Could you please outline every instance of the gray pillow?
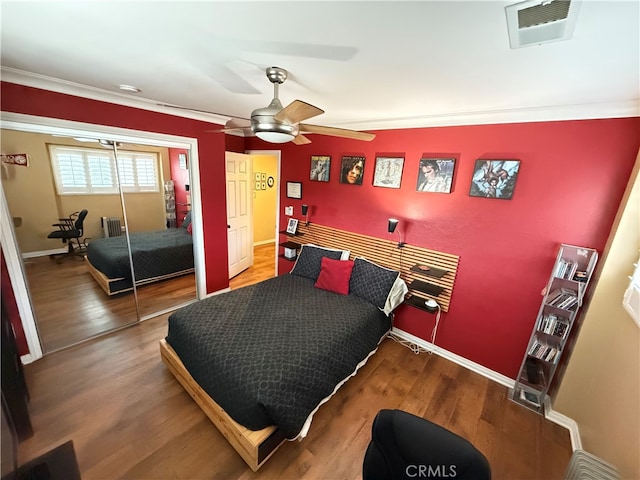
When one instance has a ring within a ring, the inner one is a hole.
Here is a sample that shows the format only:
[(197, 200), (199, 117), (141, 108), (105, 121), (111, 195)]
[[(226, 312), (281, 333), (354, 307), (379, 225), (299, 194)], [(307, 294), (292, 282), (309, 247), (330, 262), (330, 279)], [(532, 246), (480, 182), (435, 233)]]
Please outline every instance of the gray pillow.
[(322, 258), (327, 257), (331, 259), (338, 260), (344, 259), (343, 255), (346, 253), (347, 260), (350, 252), (341, 250), (329, 249), (305, 243), (302, 247), (295, 264), (290, 273), (311, 279), (315, 282), (320, 274)]
[(379, 308), (384, 309), (389, 295), (396, 280), (399, 276), (400, 272), (382, 267), (363, 258), (357, 257), (354, 261), (354, 266), (350, 279), (349, 290), (350, 294), (356, 295), (368, 301)]

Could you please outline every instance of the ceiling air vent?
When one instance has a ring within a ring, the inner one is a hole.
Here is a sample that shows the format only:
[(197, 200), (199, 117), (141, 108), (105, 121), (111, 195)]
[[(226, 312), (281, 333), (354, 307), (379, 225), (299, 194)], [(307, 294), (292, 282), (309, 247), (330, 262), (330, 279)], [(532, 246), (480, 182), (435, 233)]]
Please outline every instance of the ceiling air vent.
[(529, 0), (505, 7), (511, 48), (513, 49), (528, 46), (570, 39), (574, 30), (581, 0), (553, 0), (549, 1)]

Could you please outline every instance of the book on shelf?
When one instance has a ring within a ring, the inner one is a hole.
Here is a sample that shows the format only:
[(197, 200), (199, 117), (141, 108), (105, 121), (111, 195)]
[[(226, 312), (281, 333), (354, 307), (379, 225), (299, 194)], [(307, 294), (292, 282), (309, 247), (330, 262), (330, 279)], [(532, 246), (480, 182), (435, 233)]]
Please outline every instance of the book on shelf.
[(552, 291), (549, 295), (547, 299), (547, 304), (562, 309), (569, 310), (578, 303), (578, 293), (573, 290), (565, 288), (560, 288)]
[(555, 277), (569, 280), (573, 280), (578, 268), (577, 262), (561, 259), (558, 263), (555, 270), (554, 275)]
[(538, 330), (546, 334), (552, 335), (560, 338), (564, 339), (569, 329), (569, 324), (568, 320), (558, 316), (553, 313), (548, 313), (543, 315), (539, 323)]
[(548, 345), (537, 340), (535, 340), (528, 351), (528, 355), (545, 361), (552, 364), (559, 355), (559, 349), (553, 346)]

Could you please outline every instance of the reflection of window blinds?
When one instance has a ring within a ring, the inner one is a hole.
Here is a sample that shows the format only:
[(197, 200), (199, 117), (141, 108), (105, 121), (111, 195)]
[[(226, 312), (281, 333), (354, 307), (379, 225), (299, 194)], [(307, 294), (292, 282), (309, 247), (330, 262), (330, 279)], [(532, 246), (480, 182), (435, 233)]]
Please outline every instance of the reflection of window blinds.
[(140, 157), (136, 159), (136, 168), (138, 179), (138, 185), (141, 187), (155, 187), (157, 183), (156, 177), (157, 179), (155, 164), (154, 160), (151, 158), (140, 158)]
[(634, 264), (635, 268), (634, 274), (630, 278), (630, 283), (624, 295), (623, 302), (624, 307), (638, 325), (640, 327), (640, 257), (638, 263)]

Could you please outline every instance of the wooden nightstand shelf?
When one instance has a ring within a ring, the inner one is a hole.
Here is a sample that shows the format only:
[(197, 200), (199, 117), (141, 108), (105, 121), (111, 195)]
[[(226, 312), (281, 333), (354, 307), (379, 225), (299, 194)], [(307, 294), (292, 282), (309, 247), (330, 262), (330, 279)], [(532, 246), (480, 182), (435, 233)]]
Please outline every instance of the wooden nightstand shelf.
[(437, 278), (441, 278), (449, 272), (446, 270), (422, 264), (415, 264), (409, 269), (413, 272), (419, 273), (421, 275)]
[[(297, 258), (298, 252), (301, 248), (301, 244), (291, 241), (286, 241), (278, 245), (286, 250), (291, 250), (295, 251), (295, 256), (286, 256), (284, 253), (279, 255), (279, 258), (282, 258), (288, 261), (295, 261)], [(288, 235), (292, 235), (285, 232), (279, 232)]]

